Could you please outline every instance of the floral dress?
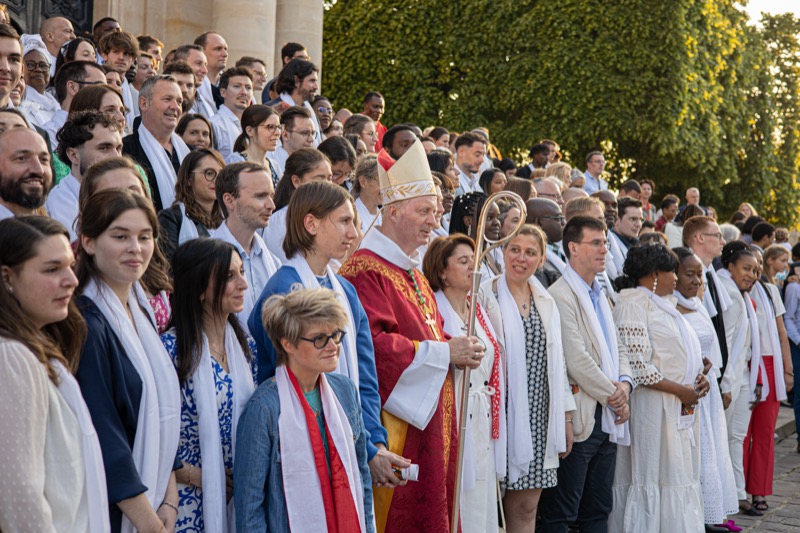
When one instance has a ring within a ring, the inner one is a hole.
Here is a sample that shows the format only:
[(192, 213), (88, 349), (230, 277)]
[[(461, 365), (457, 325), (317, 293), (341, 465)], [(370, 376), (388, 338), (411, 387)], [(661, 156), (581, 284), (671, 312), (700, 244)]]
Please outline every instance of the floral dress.
[[(178, 456), (181, 461), (202, 469), (197, 406), (194, 396), (194, 383), (191, 377), (181, 387), (182, 404), (180, 438)], [(212, 357), (217, 404), (224, 464), (226, 469), (233, 469), (232, 429), (233, 425), (233, 384), (230, 374)], [(179, 510), (175, 529), (175, 533), (201, 533), (205, 531), (202, 506), (202, 489), (178, 483), (179, 503)], [(161, 339), (174, 363), (177, 362), (177, 348), (174, 328), (162, 335)], [(254, 380), (256, 375), (256, 347), (254, 341), (248, 335), (248, 343), (252, 356), (251, 366)]]

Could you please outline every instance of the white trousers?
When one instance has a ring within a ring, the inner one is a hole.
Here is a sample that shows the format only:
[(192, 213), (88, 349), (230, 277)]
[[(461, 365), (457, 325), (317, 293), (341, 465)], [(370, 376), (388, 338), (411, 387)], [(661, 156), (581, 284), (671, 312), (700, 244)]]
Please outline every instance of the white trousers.
[(743, 375), (739, 377), (731, 392), (732, 398), (731, 403), (725, 411), (725, 416), (727, 425), (729, 450), (736, 486), (737, 495), (739, 500), (746, 500), (745, 482), (743, 466), (743, 447), (750, 420), (751, 412), (749, 402), (750, 397), (749, 384), (749, 371), (745, 365)]

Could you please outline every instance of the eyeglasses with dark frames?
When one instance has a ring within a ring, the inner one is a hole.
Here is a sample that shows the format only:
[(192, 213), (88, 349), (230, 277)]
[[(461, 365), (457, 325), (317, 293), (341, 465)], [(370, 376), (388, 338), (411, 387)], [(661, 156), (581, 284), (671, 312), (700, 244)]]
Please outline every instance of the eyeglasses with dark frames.
[(321, 334), (311, 338), (300, 337), (300, 340), (312, 343), (314, 347), (321, 350), (325, 348), (330, 340), (333, 340), (334, 344), (341, 345), (346, 332), (337, 328), (331, 335)]
[(195, 174), (202, 173), (207, 182), (213, 182), (216, 178), (218, 174), (217, 170), (209, 168), (199, 171), (193, 171), (189, 173), (194, 176)]

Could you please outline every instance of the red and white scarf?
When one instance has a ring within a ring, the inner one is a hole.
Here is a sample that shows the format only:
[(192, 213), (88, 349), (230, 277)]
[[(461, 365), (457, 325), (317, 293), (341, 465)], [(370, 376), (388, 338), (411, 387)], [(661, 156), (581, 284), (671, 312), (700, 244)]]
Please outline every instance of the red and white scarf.
[(320, 374), (318, 383), (325, 422), (325, 430), (329, 447), (330, 475), (328, 470), (322, 436), (314, 413), (301, 390), (295, 376), (285, 364), (277, 368), (276, 375), (280, 404), (279, 428), (282, 462), (282, 477), (291, 531), (327, 531), (331, 533), (366, 532), (362, 481), (352, 433), (348, 418), (324, 374)]

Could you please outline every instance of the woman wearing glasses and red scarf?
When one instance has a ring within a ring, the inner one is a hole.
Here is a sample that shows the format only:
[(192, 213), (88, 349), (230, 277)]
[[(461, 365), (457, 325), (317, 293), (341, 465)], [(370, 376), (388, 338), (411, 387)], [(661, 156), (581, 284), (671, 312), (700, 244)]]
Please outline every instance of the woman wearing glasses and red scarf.
[(367, 440), (356, 386), (348, 377), (335, 373), (347, 323), (347, 314), (333, 291), (323, 288), (303, 289), (284, 295), (274, 295), (265, 304), (261, 317), (277, 353), (277, 373), (261, 385), (246, 406), (238, 426), (236, 447), (237, 461), (234, 466), (234, 496), (238, 531), (284, 531), (373, 532), (372, 494), (366, 447)]

